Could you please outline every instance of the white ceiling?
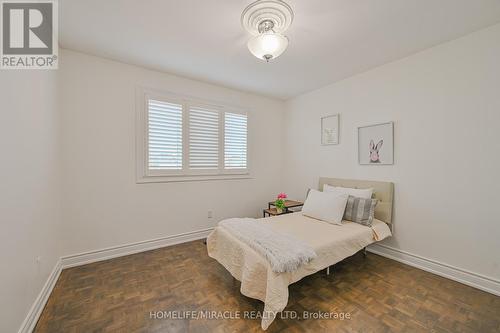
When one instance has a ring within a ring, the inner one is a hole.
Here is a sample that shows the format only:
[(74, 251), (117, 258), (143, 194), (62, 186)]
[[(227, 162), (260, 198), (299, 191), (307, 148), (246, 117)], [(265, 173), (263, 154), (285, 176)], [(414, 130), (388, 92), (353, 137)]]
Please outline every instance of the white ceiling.
[(446, 41), (456, 38), (500, 21), (500, 0), (286, 0), (295, 11), (295, 20), (286, 34), (290, 39), (289, 48), (282, 56), (267, 64), (253, 57), (245, 47), (249, 36), (240, 25), (240, 13), (251, 0), (60, 0), (60, 42), (62, 47), (238, 89), (284, 99), (312, 90)]

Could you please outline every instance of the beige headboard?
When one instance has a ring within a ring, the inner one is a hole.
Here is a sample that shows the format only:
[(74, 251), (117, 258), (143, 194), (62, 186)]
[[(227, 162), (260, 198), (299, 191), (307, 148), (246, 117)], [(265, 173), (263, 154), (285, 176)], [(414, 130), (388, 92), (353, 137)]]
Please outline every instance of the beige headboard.
[(371, 181), (361, 180), (355, 180), (331, 178), (327, 178), (321, 177), (319, 180), (319, 190), (322, 191), (325, 183), (334, 186), (365, 189), (364, 188), (374, 188), (374, 193), (373, 197), (378, 200), (375, 210), (375, 218), (391, 225), (392, 221), (392, 210), (393, 202), (394, 184), (391, 182)]

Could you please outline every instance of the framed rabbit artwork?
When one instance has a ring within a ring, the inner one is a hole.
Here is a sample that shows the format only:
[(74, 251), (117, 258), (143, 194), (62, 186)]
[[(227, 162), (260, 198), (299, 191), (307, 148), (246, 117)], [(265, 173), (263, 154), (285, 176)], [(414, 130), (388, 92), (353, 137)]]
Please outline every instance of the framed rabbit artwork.
[(364, 165), (390, 165), (394, 164), (394, 152), (393, 143), (394, 125), (392, 121), (385, 123), (361, 127), (358, 127), (358, 156), (359, 164)]

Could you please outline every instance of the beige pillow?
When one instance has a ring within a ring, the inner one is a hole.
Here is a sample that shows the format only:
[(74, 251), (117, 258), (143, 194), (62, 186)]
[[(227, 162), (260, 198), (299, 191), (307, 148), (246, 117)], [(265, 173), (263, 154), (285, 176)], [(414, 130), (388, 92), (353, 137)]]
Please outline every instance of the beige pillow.
[(374, 189), (373, 188), (363, 189), (350, 188), (340, 187), (336, 187), (326, 184), (324, 184), (323, 189), (324, 192), (334, 192), (346, 194), (355, 197), (366, 199), (371, 199), (373, 194)]

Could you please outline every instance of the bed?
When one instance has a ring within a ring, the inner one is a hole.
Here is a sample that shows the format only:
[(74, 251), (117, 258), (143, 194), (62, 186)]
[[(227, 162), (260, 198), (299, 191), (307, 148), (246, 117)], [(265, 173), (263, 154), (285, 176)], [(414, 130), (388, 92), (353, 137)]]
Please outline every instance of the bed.
[(319, 185), (320, 191), (325, 183), (334, 186), (357, 188), (374, 188), (374, 197), (379, 200), (375, 210), (375, 217), (372, 227), (368, 227), (352, 222), (344, 221), (342, 226), (334, 225), (305, 216), (300, 212), (261, 219), (268, 223), (273, 230), (290, 234), (307, 243), (315, 250), (317, 257), (308, 263), (300, 266), (296, 271), (277, 273), (272, 271), (267, 259), (236, 237), (227, 229), (219, 225), (214, 230), (207, 238), (207, 248), (209, 256), (215, 259), (227, 269), (233, 277), (241, 282), (240, 290), (243, 295), (260, 300), (265, 304), (261, 323), (262, 329), (266, 330), (273, 321), (277, 313), (283, 311), (288, 301), (288, 286), (306, 276), (313, 274), (334, 264), (354, 254), (369, 245), (385, 238), (391, 236), (393, 193), (393, 183), (373, 181), (351, 180), (331, 178), (320, 178)]

